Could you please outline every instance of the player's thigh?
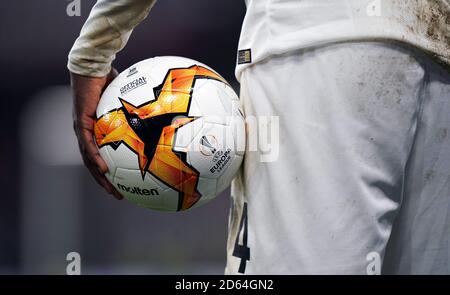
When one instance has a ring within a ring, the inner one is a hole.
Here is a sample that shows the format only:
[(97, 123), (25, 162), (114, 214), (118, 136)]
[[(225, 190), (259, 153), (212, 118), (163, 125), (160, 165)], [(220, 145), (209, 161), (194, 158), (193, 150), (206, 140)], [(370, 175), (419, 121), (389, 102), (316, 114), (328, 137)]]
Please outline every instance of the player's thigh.
[(450, 221), (450, 137), (450, 71), (433, 62), (430, 58), (422, 54), (427, 73), (426, 82), (423, 90), (424, 102), (418, 126), (417, 134), (407, 167), (406, 172), (403, 203), (392, 233), (389, 243), (384, 271), (389, 274), (448, 274), (450, 270), (449, 258), (450, 229), (449, 225)]
[[(370, 252), (378, 252), (382, 257), (401, 198), (403, 173), (415, 136), (417, 119), (420, 112), (424, 72), (420, 63), (412, 57), (409, 51), (400, 46), (381, 43), (348, 43), (307, 50), (271, 58), (250, 67), (243, 72), (241, 97), (246, 116), (276, 116), (279, 120), (279, 155), (276, 161), (265, 163), (260, 161), (260, 151), (248, 152), (243, 166), (242, 187), (244, 201), (248, 202), (249, 246), (255, 237), (272, 242), (252, 249), (254, 261), (261, 257), (275, 257), (277, 248), (276, 241), (283, 241), (282, 247), (292, 254), (289, 261), (278, 264), (281, 271), (290, 270), (294, 272), (299, 264), (308, 273), (332, 272), (343, 273), (360, 273), (365, 271), (366, 257)], [(248, 128), (249, 133), (261, 133), (261, 124)], [(260, 270), (271, 268), (275, 272), (276, 265), (260, 265)], [(272, 237), (276, 232), (283, 233), (281, 237)], [(257, 265), (249, 264), (249, 270)]]

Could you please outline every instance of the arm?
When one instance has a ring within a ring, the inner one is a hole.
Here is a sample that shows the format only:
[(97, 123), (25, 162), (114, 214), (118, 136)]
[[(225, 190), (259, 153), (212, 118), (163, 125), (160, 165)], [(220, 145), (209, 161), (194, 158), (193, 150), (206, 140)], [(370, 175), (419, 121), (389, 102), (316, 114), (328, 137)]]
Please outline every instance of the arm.
[(114, 195), (118, 199), (123, 198), (107, 180), (104, 175), (108, 170), (106, 163), (101, 158), (93, 139), (93, 130), (96, 108), (102, 92), (106, 87), (117, 75), (117, 71), (110, 66), (116, 55), (126, 44), (133, 30), (148, 14), (156, 0), (99, 0), (93, 8), (69, 54), (68, 63), (68, 68), (70, 72), (74, 104), (74, 115), (73, 120), (74, 128), (78, 141), (80, 150), (84, 163), (99, 184), (104, 187), (107, 192)]

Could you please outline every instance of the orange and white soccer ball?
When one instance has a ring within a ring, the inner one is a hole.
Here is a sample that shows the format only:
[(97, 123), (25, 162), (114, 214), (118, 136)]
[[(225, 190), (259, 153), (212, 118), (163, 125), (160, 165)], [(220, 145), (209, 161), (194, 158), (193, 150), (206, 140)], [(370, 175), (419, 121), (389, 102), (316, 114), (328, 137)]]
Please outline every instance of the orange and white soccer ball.
[(241, 164), (245, 148), (245, 133), (244, 120), (237, 95), (226, 81), (208, 66), (193, 60), (180, 57), (167, 56), (148, 59), (135, 64), (116, 77), (103, 93), (96, 112), (97, 120), (94, 127), (95, 139), (101, 155), (108, 165), (109, 171), (106, 175), (108, 179), (126, 199), (141, 206), (161, 211), (177, 211), (186, 210), (200, 206), (213, 199), (230, 185)]

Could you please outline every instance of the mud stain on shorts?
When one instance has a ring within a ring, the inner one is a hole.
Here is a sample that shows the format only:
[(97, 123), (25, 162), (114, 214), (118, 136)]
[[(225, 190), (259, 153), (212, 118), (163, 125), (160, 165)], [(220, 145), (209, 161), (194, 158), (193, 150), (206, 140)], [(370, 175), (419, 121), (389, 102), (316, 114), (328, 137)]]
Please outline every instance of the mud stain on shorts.
[(416, 0), (419, 4), (418, 3), (416, 14), (416, 18), (421, 25), (425, 26), (426, 30), (426, 36), (430, 39), (434, 41), (440, 42), (444, 42), (450, 50), (450, 35), (449, 37), (450, 29), (450, 1), (424, 1)]
[(400, 21), (406, 22), (409, 32), (417, 36), (423, 36), (430, 41), (431, 46), (436, 48), (430, 48), (433, 52), (437, 52), (438, 57), (449, 59), (450, 55), (450, 0), (411, 0), (407, 1), (401, 0), (395, 0), (395, 6), (402, 6), (404, 10), (408, 11), (409, 17)]
[(402, 13), (391, 15), (397, 22), (405, 24), (408, 29), (409, 33), (419, 39), (424, 39), (428, 40), (429, 51), (433, 53), (434, 57), (444, 61), (450, 65), (450, 0), (390, 0), (388, 6), (393, 8), (392, 12), (401, 11)]

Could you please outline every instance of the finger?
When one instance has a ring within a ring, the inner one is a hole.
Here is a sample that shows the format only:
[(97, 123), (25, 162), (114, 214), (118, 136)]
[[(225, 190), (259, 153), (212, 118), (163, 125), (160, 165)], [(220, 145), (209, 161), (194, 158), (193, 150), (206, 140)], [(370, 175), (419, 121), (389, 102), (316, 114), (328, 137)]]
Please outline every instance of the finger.
[(105, 176), (99, 173), (96, 168), (95, 165), (89, 162), (89, 159), (86, 159), (85, 164), (86, 168), (87, 167), (91, 174), (99, 185), (103, 187), (106, 191), (117, 199), (119, 200), (123, 199), (123, 197), (116, 189), (108, 180)]
[(93, 164), (95, 164), (96, 168), (100, 174), (104, 174), (108, 172), (108, 167), (106, 163), (101, 156), (98, 149), (93, 137), (92, 132), (92, 131), (86, 129), (82, 129), (81, 132), (80, 137), (83, 144), (84, 144), (85, 150), (84, 152)]
[[(108, 193), (112, 195), (119, 200), (123, 199), (123, 197), (107, 179), (104, 175), (108, 171), (108, 167), (100, 155), (93, 140), (92, 136), (88, 136), (88, 134), (92, 134), (88, 131), (81, 131), (81, 134), (83, 134), (84, 138), (81, 138), (79, 128), (75, 128), (77, 134), (79, 147), (84, 163), (97, 183), (103, 187)], [(88, 151), (88, 145), (85, 144), (91, 141), (96, 149)], [(103, 168), (99, 168), (101, 164), (105, 164)]]
[[(93, 158), (88, 156), (89, 153), (85, 144), (84, 140), (81, 141), (79, 141), (80, 150), (83, 158), (84, 163), (98, 184), (100, 184), (108, 193), (113, 195), (116, 199), (120, 200), (124, 198), (116, 189), (107, 179), (104, 175), (108, 171), (108, 167), (104, 161), (101, 157), (95, 145), (95, 151), (91, 152), (96, 154), (93, 156), (96, 160), (96, 162), (93, 161)], [(99, 169), (98, 162), (103, 162), (105, 166), (103, 169)], [(93, 141), (92, 137), (88, 137)]]
[(114, 80), (119, 74), (117, 70), (118, 69), (112, 68), (111, 69), (111, 70), (107, 77), (106, 85), (107, 84), (108, 84), (112, 82), (112, 80)]
[(106, 75), (106, 80), (104, 85), (102, 89), (102, 92), (106, 89), (109, 84), (119, 75), (118, 71), (114, 68), (113, 67), (107, 76)]
[(121, 200), (123, 199), (123, 196), (114, 188), (115, 190), (113, 194), (116, 199)]
[(105, 175), (99, 173), (97, 169), (96, 168), (95, 164), (93, 164), (90, 160), (90, 159), (85, 158), (84, 161), (85, 166), (86, 166), (91, 174), (99, 185), (100, 185), (110, 194), (114, 193), (113, 192), (113, 189), (112, 184), (109, 183), (105, 176)]

